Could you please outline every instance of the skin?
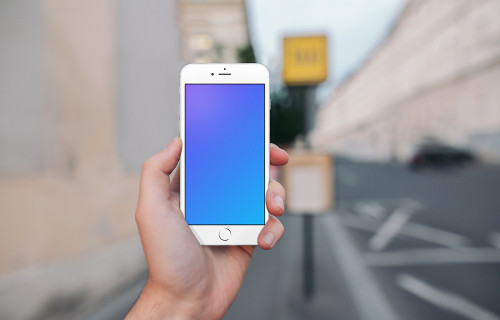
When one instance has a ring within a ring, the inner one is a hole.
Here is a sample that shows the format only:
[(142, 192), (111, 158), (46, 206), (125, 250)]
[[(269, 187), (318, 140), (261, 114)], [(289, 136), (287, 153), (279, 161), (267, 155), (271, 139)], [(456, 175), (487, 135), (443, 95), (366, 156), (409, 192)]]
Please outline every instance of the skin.
[[(138, 204), (135, 216), (149, 270), (148, 281), (141, 295), (125, 319), (221, 319), (237, 296), (250, 263), (255, 246), (201, 246), (189, 228), (179, 207), (179, 195), (180, 183), (179, 170), (170, 178), (180, 159), (182, 144), (181, 138), (175, 137), (166, 148), (145, 162), (142, 171)], [(285, 189), (277, 182), (271, 179), (266, 196), (266, 205), (270, 214), (270, 218), (259, 235), (258, 246), (265, 250), (269, 250), (279, 241), (284, 231), (283, 225), (275, 216), (281, 216), (284, 211)], [(270, 163), (277, 166), (285, 165), (288, 161), (288, 153), (271, 143), (270, 150)]]

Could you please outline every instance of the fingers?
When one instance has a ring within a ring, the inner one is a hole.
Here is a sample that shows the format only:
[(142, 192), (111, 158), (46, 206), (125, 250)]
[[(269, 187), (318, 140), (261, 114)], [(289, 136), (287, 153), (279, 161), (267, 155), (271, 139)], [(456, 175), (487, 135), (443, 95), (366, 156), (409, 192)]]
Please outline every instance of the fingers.
[[(271, 179), (266, 195), (266, 205), (270, 214), (272, 215), (260, 233), (258, 239), (258, 244), (262, 249), (267, 250), (272, 249), (280, 239), (284, 232), (284, 228), (282, 224), (275, 216), (281, 216), (284, 212), (285, 191), (281, 184)], [(274, 144), (270, 144), (270, 164), (276, 166), (280, 166), (285, 165), (288, 161), (288, 153)]]
[(285, 190), (281, 185), (281, 184), (276, 181), (271, 179), (269, 185), (266, 195), (266, 205), (269, 213), (275, 216), (281, 216), (284, 212)]
[(270, 145), (270, 164), (276, 166), (280, 166), (285, 165), (288, 161), (288, 155), (286, 151), (280, 148), (276, 145), (272, 143)]
[(281, 222), (274, 216), (270, 216), (268, 221), (260, 233), (258, 239), (258, 243), (259, 247), (265, 250), (268, 250), (274, 247), (276, 243), (280, 240), (284, 232), (284, 228)]
[(162, 200), (168, 199), (169, 193), (170, 180), (169, 176), (175, 168), (179, 160), (182, 148), (182, 143), (179, 137), (175, 137), (165, 148), (157, 154), (150, 158), (144, 163), (141, 175), (140, 190), (139, 200), (153, 201), (161, 199)]

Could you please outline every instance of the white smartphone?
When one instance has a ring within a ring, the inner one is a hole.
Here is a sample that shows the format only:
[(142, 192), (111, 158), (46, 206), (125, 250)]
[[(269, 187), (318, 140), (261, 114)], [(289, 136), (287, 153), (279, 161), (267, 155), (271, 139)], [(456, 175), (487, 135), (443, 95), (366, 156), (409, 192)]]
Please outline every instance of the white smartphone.
[(181, 180), (180, 206), (187, 222), (201, 245), (257, 245), (257, 237), (270, 216), (264, 203), (269, 181), (269, 139), (270, 135), (269, 120), (270, 103), (269, 94), (269, 73), (266, 67), (260, 64), (189, 64), (182, 69), (180, 80), (180, 135), (183, 142), (180, 171)]

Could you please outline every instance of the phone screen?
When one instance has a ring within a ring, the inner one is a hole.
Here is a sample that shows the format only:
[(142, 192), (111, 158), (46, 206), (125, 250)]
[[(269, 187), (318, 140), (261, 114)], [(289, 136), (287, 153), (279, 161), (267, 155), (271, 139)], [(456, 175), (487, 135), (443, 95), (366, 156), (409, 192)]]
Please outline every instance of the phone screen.
[(265, 84), (185, 84), (185, 217), (188, 224), (193, 225), (261, 225), (265, 223), (265, 143)]

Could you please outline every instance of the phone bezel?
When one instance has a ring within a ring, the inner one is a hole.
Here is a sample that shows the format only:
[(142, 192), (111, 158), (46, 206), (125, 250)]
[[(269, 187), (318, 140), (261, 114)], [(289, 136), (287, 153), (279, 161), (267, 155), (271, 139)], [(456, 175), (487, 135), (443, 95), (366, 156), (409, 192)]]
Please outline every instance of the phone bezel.
[[(180, 77), (180, 100), (179, 123), (179, 133), (183, 142), (185, 141), (185, 84), (264, 84), (265, 90), (265, 145), (268, 146), (265, 150), (265, 184), (264, 189), (266, 195), (269, 182), (269, 154), (270, 132), (270, 112), (269, 71), (265, 66), (256, 63), (246, 64), (188, 64), (181, 70)], [(260, 232), (269, 218), (269, 213), (264, 203), (264, 224), (260, 225), (188, 225), (201, 245), (257, 245), (257, 239)], [(183, 144), (180, 167), (180, 209), (185, 217), (185, 149)], [(229, 240), (224, 241), (219, 238), (219, 231), (225, 228), (230, 229), (231, 233)], [(223, 76), (218, 74), (223, 72)]]

